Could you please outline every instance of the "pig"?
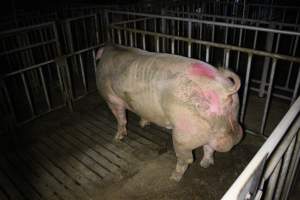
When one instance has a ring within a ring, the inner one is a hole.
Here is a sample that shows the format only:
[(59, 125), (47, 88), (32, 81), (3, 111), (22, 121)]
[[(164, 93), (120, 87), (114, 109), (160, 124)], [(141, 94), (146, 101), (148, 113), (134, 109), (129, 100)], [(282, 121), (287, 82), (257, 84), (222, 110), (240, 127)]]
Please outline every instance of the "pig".
[(120, 140), (127, 135), (126, 126), (127, 122), (126, 115), (126, 110), (132, 111), (141, 117), (140, 124), (143, 127), (150, 123), (172, 130), (172, 135), (173, 145), (177, 159), (176, 167), (169, 179), (180, 181), (189, 164), (193, 162), (193, 156), (192, 151), (197, 148), (202, 146), (204, 154), (200, 164), (204, 168), (208, 167), (214, 163), (213, 155), (215, 151), (222, 152), (227, 152), (242, 139), (243, 131), (238, 121), (239, 99), (237, 93), (240, 87), (240, 78), (234, 73), (225, 69), (218, 69), (202, 61), (194, 59), (170, 54), (149, 52), (136, 48), (130, 48), (118, 45), (106, 45), (98, 50), (96, 57), (97, 64), (96, 73), (96, 82), (98, 90), (108, 105), (117, 121), (117, 132), (115, 136), (115, 140)]

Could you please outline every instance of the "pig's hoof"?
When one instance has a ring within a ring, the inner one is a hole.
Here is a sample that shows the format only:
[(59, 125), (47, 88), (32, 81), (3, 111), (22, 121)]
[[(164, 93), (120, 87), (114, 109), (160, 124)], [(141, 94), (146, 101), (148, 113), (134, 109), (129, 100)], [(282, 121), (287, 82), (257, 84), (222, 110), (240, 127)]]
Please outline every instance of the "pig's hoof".
[(146, 120), (142, 119), (141, 119), (139, 123), (140, 127), (144, 128), (145, 126), (150, 125), (150, 122)]
[(214, 160), (212, 159), (202, 159), (200, 163), (200, 166), (204, 168), (208, 168), (209, 166), (214, 164)]
[(127, 134), (127, 132), (119, 132), (121, 133), (117, 133), (114, 138), (115, 141), (121, 141)]
[(170, 177), (170, 180), (178, 182), (180, 181), (183, 175), (184, 174), (179, 173), (175, 171), (174, 171)]

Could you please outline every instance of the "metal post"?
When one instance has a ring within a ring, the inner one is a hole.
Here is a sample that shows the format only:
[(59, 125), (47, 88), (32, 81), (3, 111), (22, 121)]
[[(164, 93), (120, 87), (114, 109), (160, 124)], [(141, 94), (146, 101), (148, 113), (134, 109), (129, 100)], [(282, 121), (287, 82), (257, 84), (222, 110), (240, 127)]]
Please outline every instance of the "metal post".
[(272, 200), (274, 198), (272, 198), (274, 194), (275, 189), (277, 184), (278, 178), (280, 174), (280, 171), (282, 163), (282, 159), (281, 158), (279, 162), (276, 166), (276, 167), (273, 172), (270, 178), (269, 182), (267, 186), (265, 197), (264, 199), (268, 200)]
[[(262, 74), (260, 87), (259, 92), (259, 97), (263, 97), (265, 92), (265, 87), (267, 83), (267, 76), (269, 69), (270, 57), (266, 57), (264, 61), (263, 70)], [(266, 49), (267, 52), (271, 52), (272, 50), (274, 35), (274, 33), (271, 33), (271, 32), (267, 34)], [(271, 28), (274, 28), (272, 25)]]
[(81, 54), (77, 55), (79, 56), (79, 63), (81, 71), (83, 84), (85, 92), (87, 93), (87, 88), (86, 77), (83, 65), (82, 58)]
[(24, 86), (25, 92), (29, 106), (31, 115), (34, 116), (35, 114), (32, 102), (32, 99), (31, 99), (27, 83), (25, 77), (24, 73), (25, 72), (21, 73), (22, 82)]
[(248, 55), (247, 67), (245, 81), (244, 86), (243, 97), (241, 109), (240, 120), (242, 122), (244, 122), (244, 117), (245, 113), (246, 105), (247, 98), (249, 85), (251, 69), (252, 59), (253, 55), (251, 54)]
[(111, 40), (110, 29), (109, 14), (107, 10), (104, 10), (105, 27), (106, 36), (107, 38), (105, 39), (109, 42), (113, 40)]
[(70, 52), (74, 52), (73, 42), (72, 33), (71, 29), (70, 22), (68, 19), (66, 22), (66, 29), (67, 33), (68, 43), (70, 50)]
[(277, 59), (273, 59), (272, 64), (271, 72), (270, 76), (270, 80), (267, 93), (267, 97), (264, 109), (264, 113), (263, 115), (262, 122), (260, 130), (261, 134), (265, 135), (264, 134), (264, 132), (266, 121), (269, 108), (270, 101), (272, 93), (271, 95), (271, 93), (273, 85), (273, 84), (275, 73), (277, 61)]
[(65, 100), (70, 111), (73, 112), (73, 97), (72, 86), (69, 71), (67, 61), (65, 57), (60, 57), (56, 59), (56, 62), (58, 70), (59, 76), (62, 82), (61, 81), (63, 88), (63, 93), (65, 97)]
[(210, 46), (206, 46), (206, 62), (209, 63), (209, 54)]
[[(188, 38), (191, 39), (192, 25), (191, 21), (189, 21), (188, 24)], [(188, 56), (190, 59), (191, 55), (191, 51), (192, 53), (191, 46), (191, 42), (188, 42)]]
[[(161, 23), (161, 31), (164, 35), (166, 32), (166, 19), (164, 18), (160, 19), (162, 20)], [(162, 38), (162, 52), (166, 52), (165, 43), (165, 38)], [(161, 11), (161, 15), (164, 16), (166, 15), (166, 13), (165, 9), (162, 9)]]
[(39, 73), (41, 78), (43, 89), (43, 90), (45, 97), (47, 105), (49, 110), (51, 109), (51, 106), (48, 93), (44, 78), (43, 71), (42, 67), (39, 67)]

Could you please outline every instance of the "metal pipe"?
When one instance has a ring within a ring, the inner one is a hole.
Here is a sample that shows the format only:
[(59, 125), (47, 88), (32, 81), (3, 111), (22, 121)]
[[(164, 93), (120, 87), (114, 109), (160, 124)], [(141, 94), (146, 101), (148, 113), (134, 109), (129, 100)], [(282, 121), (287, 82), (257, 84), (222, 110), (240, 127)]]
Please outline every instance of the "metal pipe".
[(277, 60), (278, 59), (273, 59), (272, 64), (271, 72), (270, 77), (270, 82), (268, 88), (267, 97), (264, 109), (264, 113), (263, 115), (262, 122), (260, 130), (260, 131), (264, 136), (264, 132), (266, 121), (269, 108), (270, 101), (271, 97), (271, 93), (273, 85), (274, 77), (276, 68)]
[(300, 33), (292, 31), (287, 31), (274, 29), (268, 28), (255, 27), (244, 25), (232, 24), (228, 24), (220, 22), (214, 22), (207, 20), (190, 19), (190, 18), (187, 19), (178, 17), (166, 16), (162, 16), (153, 14), (137, 13), (122, 11), (118, 11), (108, 10), (108, 12), (119, 14), (129, 14), (139, 16), (151, 17), (156, 18), (172, 19), (180, 21), (184, 21), (188, 22), (189, 21), (193, 22), (200, 23), (217, 26), (222, 26), (226, 27), (227, 26), (231, 28), (241, 28), (249, 30), (255, 30), (267, 32), (284, 34), (289, 35), (300, 35)]
[[(288, 87), (290, 81), (290, 78), (293, 66), (293, 62), (290, 62), (289, 70), (287, 78), (285, 85), (285, 87), (289, 88)], [(295, 40), (293, 47), (292, 56), (295, 56), (297, 47), (298, 46), (299, 36), (294, 36), (296, 37)]]
[(283, 189), (283, 188), (286, 178), (287, 173), (290, 165), (291, 159), (295, 144), (296, 138), (295, 136), (289, 145), (287, 151), (284, 156), (283, 164), (280, 176), (281, 177), (278, 182), (277, 191), (276, 189), (274, 199), (280, 199), (281, 193)]
[(118, 38), (118, 44), (122, 45), (121, 36), (120, 30), (118, 28), (117, 32)]
[(49, 109), (51, 109), (51, 104), (50, 102), (48, 93), (44, 78), (43, 71), (42, 72), (42, 67), (41, 67), (37, 70), (39, 70), (39, 73), (40, 75), (43, 88), (43, 90), (45, 97), (48, 108)]
[(25, 92), (29, 106), (30, 110), (30, 112), (32, 116), (35, 115), (33, 107), (32, 100), (30, 96), (30, 95), (26, 81), (24, 73), (21, 73), (21, 76), (22, 82), (24, 86)]
[(295, 174), (299, 164), (300, 156), (300, 130), (298, 130), (298, 132), (296, 136), (297, 140), (296, 141), (296, 146), (294, 150), (292, 159), (290, 167), (287, 175), (286, 180), (284, 187), (282, 191), (281, 199), (286, 200), (288, 197), (293, 181), (295, 177)]
[(210, 47), (208, 46), (206, 46), (206, 62), (209, 63), (209, 51)]
[(268, 200), (272, 200), (273, 198), (274, 192), (277, 185), (278, 178), (279, 176), (282, 163), (282, 159), (281, 158), (279, 162), (276, 166), (276, 167), (271, 176), (269, 182), (267, 186), (265, 195), (264, 199)]
[[(192, 26), (191, 22), (188, 22), (188, 38), (191, 39)], [(191, 47), (191, 42), (188, 42), (188, 56), (190, 59), (191, 55), (191, 50), (192, 52)]]
[(87, 86), (85, 73), (83, 65), (82, 58), (81, 54), (77, 55), (79, 56), (79, 63), (81, 71), (82, 79), (85, 92), (87, 92)]
[[(162, 37), (169, 38), (173, 38), (176, 40), (182, 41), (189, 42), (189, 41), (197, 44), (201, 44), (207, 46), (217, 47), (220, 48), (226, 48), (235, 51), (240, 51), (244, 53), (250, 53), (254, 55), (264, 56), (269, 57), (276, 59), (287, 60), (295, 62), (300, 63), (300, 58), (284, 55), (257, 50), (250, 49), (241, 47), (237, 47), (235, 46), (222, 44), (199, 40), (194, 39), (190, 39), (183, 37), (168, 35), (159, 33), (155, 33), (146, 31), (136, 30), (128, 28), (126, 28), (126, 30), (131, 32), (143, 33), (148, 35)], [(123, 27), (114, 27), (112, 28), (125, 30)]]
[(241, 109), (240, 120), (242, 122), (244, 122), (245, 111), (246, 109), (246, 104), (248, 92), (249, 84), (251, 69), (252, 59), (253, 55), (251, 54), (249, 54), (248, 57), (247, 65), (246, 74), (244, 85), (243, 97)]
[(224, 57), (225, 63), (225, 68), (228, 69), (229, 68), (229, 64), (230, 50), (228, 49), (224, 49), (224, 55), (225, 53)]
[(296, 100), (299, 89), (300, 83), (300, 69), (299, 67), (297, 77), (294, 90), (293, 93), (292, 99), (291, 102), (292, 103)]

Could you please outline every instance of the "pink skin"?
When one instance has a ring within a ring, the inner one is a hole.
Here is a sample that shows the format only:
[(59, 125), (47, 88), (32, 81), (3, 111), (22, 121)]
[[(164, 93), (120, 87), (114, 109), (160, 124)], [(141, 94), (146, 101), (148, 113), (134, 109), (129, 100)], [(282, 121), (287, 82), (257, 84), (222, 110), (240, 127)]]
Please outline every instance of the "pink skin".
[(216, 70), (208, 65), (209, 64), (203, 63), (194, 63), (190, 69), (189, 72), (191, 75), (202, 76), (206, 76), (208, 78), (212, 79), (214, 78), (216, 74)]
[(220, 105), (220, 101), (219, 97), (216, 93), (216, 92), (208, 90), (209, 91), (204, 91), (203, 94), (207, 100), (209, 105), (209, 113), (217, 115), (222, 115), (223, 113)]

